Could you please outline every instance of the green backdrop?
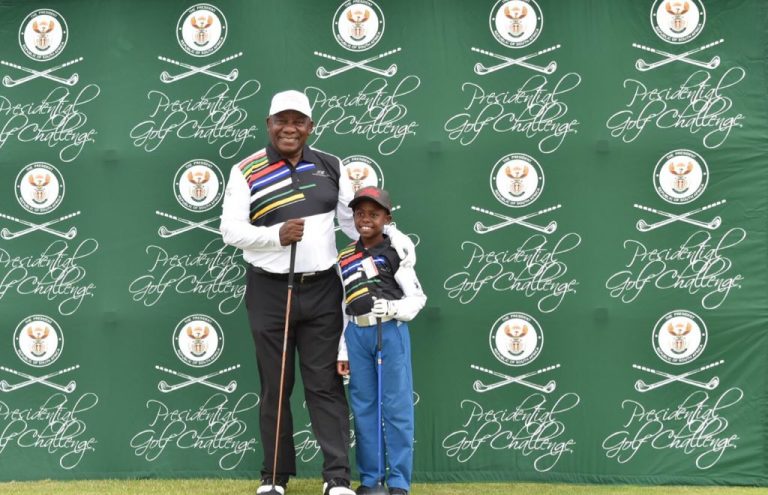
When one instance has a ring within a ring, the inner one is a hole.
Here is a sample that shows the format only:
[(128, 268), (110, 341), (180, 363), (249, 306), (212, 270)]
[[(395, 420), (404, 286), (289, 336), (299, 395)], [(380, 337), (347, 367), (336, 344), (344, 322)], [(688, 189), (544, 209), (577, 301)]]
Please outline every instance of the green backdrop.
[[(272, 93), (289, 87), (305, 90), (312, 103), (316, 128), (310, 144), (342, 157), (345, 172), (360, 183), (384, 185), (393, 195), (396, 222), (418, 242), (418, 272), (430, 301), (412, 325), (416, 415), (415, 479), (424, 481), (531, 480), (621, 483), (768, 484), (766, 185), (766, 22), (768, 4), (760, 0), (382, 1), (217, 1), (212, 4), (175, 1), (0, 1), (0, 5), (0, 227), (0, 479), (215, 476), (256, 478), (261, 459), (257, 422), (259, 395), (253, 347), (242, 302), (244, 267), (238, 251), (223, 245), (216, 232), (223, 184), (233, 163), (267, 143), (264, 120)], [(318, 475), (321, 459), (298, 388), (293, 397), (300, 476)]]

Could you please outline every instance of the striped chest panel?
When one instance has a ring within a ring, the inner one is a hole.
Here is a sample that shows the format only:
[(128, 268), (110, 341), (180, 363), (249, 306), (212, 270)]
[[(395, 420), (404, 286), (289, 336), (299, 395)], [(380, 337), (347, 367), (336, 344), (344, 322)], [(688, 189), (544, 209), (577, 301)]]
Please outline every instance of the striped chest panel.
[[(361, 249), (359, 243), (353, 243), (339, 251), (339, 264), (345, 291), (345, 302), (347, 306), (347, 313), (354, 315), (362, 315), (370, 312), (373, 304), (372, 296), (381, 297), (388, 299), (399, 299), (403, 297), (402, 291), (393, 277), (397, 267), (390, 258), (397, 255), (391, 247), (385, 252), (373, 255)], [(378, 273), (375, 277), (369, 277), (363, 267), (364, 260), (372, 259)]]
[(250, 209), (249, 216), (252, 224), (258, 226), (271, 226), (293, 218), (302, 218), (335, 210), (338, 199), (338, 183), (326, 169), (325, 164), (302, 161), (295, 168), (283, 160), (270, 163), (265, 149), (251, 156), (240, 164), (240, 169), (248, 185), (250, 192)]

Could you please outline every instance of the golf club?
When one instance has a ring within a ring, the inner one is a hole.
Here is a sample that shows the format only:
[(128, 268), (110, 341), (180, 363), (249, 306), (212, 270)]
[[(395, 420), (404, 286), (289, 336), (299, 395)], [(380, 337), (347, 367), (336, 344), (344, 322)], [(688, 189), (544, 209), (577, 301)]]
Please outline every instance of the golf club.
[(383, 365), (382, 354), (382, 344), (383, 336), (382, 321), (380, 317), (376, 317), (377, 335), (377, 351), (376, 355), (377, 373), (377, 471), (377, 481), (376, 486), (371, 488), (367, 493), (374, 495), (389, 495), (388, 489), (384, 487), (384, 471), (383, 432), (383, 419), (382, 410), (383, 404), (382, 369)]
[(285, 374), (287, 347), (291, 304), (294, 275), (296, 252), (296, 242), (292, 242), (290, 250), (290, 260), (288, 277), (286, 310), (281, 362), (281, 369), (279, 386), (278, 407), (276, 423), (275, 442), (272, 476), (272, 485), (270, 490), (262, 493), (266, 495), (281, 495), (281, 492), (277, 490), (276, 486), (277, 466), (279, 446), (281, 417)]

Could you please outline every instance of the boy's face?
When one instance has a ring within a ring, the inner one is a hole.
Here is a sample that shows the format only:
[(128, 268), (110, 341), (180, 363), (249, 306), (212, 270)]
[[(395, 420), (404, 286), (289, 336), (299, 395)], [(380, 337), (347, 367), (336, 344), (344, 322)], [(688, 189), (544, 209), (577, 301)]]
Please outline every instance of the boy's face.
[(365, 200), (355, 206), (353, 213), (355, 226), (363, 241), (379, 241), (383, 240), (383, 226), (391, 222), (391, 215), (382, 207), (373, 201)]

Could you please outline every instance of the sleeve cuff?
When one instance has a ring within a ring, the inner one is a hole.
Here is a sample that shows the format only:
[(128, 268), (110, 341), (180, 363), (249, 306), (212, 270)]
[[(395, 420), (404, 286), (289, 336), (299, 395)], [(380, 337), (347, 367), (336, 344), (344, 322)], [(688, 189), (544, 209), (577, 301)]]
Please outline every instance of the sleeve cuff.
[(269, 247), (278, 248), (282, 247), (280, 241), (279, 231), (283, 223), (282, 223), (269, 227), (268, 226), (267, 236), (267, 240)]

